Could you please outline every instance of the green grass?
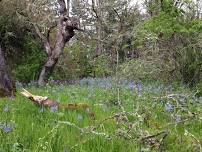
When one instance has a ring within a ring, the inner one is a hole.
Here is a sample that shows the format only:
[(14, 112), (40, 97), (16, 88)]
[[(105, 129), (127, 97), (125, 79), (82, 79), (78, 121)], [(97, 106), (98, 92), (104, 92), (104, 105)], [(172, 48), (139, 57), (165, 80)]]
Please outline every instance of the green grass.
[[(11, 123), (15, 124), (15, 128), (11, 132), (7, 133), (0, 129), (0, 152), (15, 152), (19, 151), (32, 152), (62, 152), (66, 151), (85, 152), (134, 152), (142, 150), (145, 151), (173, 151), (192, 152), (200, 151), (200, 146), (202, 143), (202, 104), (196, 102), (188, 96), (186, 100), (186, 105), (179, 105), (180, 99), (175, 98), (174, 100), (169, 99), (155, 100), (154, 97), (158, 97), (166, 95), (166, 93), (154, 93), (144, 92), (142, 96), (138, 96), (136, 91), (120, 88), (118, 97), (117, 89), (104, 89), (96, 87), (82, 87), (74, 85), (68, 86), (48, 86), (41, 88), (31, 87), (25, 88), (34, 94), (48, 96), (52, 99), (65, 103), (80, 102), (90, 103), (91, 107), (91, 111), (95, 114), (95, 121), (91, 118), (86, 110), (68, 110), (60, 109), (58, 112), (54, 113), (47, 109), (44, 113), (40, 112), (40, 108), (19, 94), (21, 90), (19, 89), (15, 100), (1, 99), (0, 104), (0, 123)], [(117, 119), (110, 119), (102, 122), (102, 120), (122, 111), (118, 105), (119, 100), (126, 111), (131, 113), (127, 115), (129, 121), (124, 120), (121, 116), (118, 122)], [(98, 126), (94, 131), (98, 133), (105, 133), (107, 136), (97, 135), (91, 131), (86, 131), (82, 132), (78, 129), (70, 125), (59, 123), (61, 121), (70, 122), (81, 128), (92, 126)], [(170, 102), (176, 107), (172, 112), (165, 112), (165, 103)], [(155, 135), (164, 130), (167, 134), (163, 140), (164, 134), (142, 141), (141, 139), (150, 135)], [(189, 94), (193, 93), (188, 90), (181, 89), (173, 93)], [(177, 123), (175, 120), (178, 115), (185, 122)], [(2, 111), (7, 104), (9, 107), (9, 112)], [(195, 113), (197, 115), (193, 118), (191, 113)], [(158, 146), (160, 139), (163, 142)], [(132, 125), (132, 129), (127, 129)]]

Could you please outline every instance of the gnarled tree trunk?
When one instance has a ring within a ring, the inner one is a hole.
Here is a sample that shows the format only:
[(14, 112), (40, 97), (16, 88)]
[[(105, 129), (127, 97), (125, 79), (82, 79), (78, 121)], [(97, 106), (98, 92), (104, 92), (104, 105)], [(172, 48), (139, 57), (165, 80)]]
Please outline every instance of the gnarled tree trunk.
[(1, 45), (0, 48), (0, 97), (13, 96), (15, 95), (15, 88), (14, 83), (13, 83), (9, 74), (7, 70), (5, 61), (3, 53), (1, 49)]
[(67, 10), (66, 5), (64, 0), (58, 0), (60, 7), (59, 11), (60, 15), (59, 19), (57, 23), (57, 28), (58, 30), (55, 43), (53, 48), (51, 47), (48, 36), (46, 36), (40, 32), (39, 28), (35, 25), (35, 29), (39, 37), (42, 39), (44, 46), (45, 51), (47, 55), (47, 59), (43, 67), (42, 68), (38, 81), (39, 86), (40, 85), (43, 85), (48, 78), (51, 73), (56, 65), (59, 58), (62, 53), (66, 43), (74, 36), (74, 31), (75, 29), (79, 30), (78, 29), (77, 21), (73, 18), (69, 18)]

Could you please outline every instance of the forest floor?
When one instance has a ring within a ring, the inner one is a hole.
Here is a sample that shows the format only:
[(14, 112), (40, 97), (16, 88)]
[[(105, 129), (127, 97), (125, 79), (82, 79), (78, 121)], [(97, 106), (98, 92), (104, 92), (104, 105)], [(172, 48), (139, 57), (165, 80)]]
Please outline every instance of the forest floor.
[(34, 94), (48, 97), (62, 103), (88, 103), (91, 108), (76, 110), (54, 109), (49, 109), (35, 105), (26, 98), (19, 94), (22, 88), (18, 88), (18, 92), (16, 98), (4, 99), (0, 101), (0, 152), (55, 152), (68, 152), (72, 151), (79, 152), (123, 152), (170, 151), (168, 152), (202, 151), (202, 99), (194, 97), (194, 92), (183, 87), (166, 86), (159, 84), (136, 84), (132, 82), (125, 82), (122, 84), (113, 86), (106, 80), (96, 83), (91, 80), (72, 85), (47, 85), (43, 87), (29, 86), (25, 88)]

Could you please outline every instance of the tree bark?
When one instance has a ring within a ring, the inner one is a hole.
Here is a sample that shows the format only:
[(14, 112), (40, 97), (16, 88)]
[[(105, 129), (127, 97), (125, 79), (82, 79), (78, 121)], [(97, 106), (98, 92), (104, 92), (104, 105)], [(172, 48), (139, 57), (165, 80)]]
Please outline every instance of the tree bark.
[(0, 97), (5, 97), (14, 96), (15, 94), (15, 86), (12, 80), (11, 79), (11, 78), (6, 67), (5, 59), (3, 53), (1, 49), (1, 45), (0, 47)]
[(56, 41), (53, 48), (52, 49), (49, 40), (49, 38), (43, 35), (40, 31), (38, 27), (36, 25), (35, 28), (36, 32), (40, 38), (41, 38), (44, 45), (44, 48), (47, 55), (47, 59), (43, 67), (42, 68), (38, 81), (39, 86), (40, 85), (42, 85), (45, 83), (49, 76), (52, 72), (59, 58), (62, 53), (66, 43), (75, 35), (74, 30), (77, 29), (78, 31), (78, 26), (77, 22), (78, 21), (73, 18), (70, 18), (67, 14), (67, 10), (65, 5), (65, 1), (63, 0), (58, 0), (58, 2), (60, 6), (60, 16), (57, 25), (58, 33), (57, 31)]
[[(101, 11), (102, 4), (101, 0), (92, 0), (92, 9), (95, 14), (97, 24), (96, 22), (96, 32), (98, 37), (97, 44), (96, 53), (95, 51), (96, 56), (95, 54), (96, 57), (102, 54), (103, 50), (102, 41), (101, 43), (102, 37), (102, 19), (101, 21), (102, 15), (102, 9)], [(97, 6), (97, 10), (96, 8)]]
[[(97, 56), (101, 55), (103, 51), (102, 42), (99, 40), (102, 40), (102, 26), (99, 19), (98, 21), (97, 19), (97, 28), (96, 26), (97, 30), (98, 39), (99, 39), (97, 42), (97, 47), (96, 54)], [(102, 2), (99, 0), (97, 0), (97, 8), (98, 6), (97, 12), (99, 17), (102, 18), (102, 12), (101, 8), (102, 6)]]

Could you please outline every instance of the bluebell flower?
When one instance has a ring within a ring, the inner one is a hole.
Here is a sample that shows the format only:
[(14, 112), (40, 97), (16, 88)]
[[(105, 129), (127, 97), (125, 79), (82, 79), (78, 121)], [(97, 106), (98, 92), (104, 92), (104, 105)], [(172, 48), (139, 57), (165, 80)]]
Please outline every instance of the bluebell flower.
[(105, 89), (111, 89), (112, 88), (112, 84), (109, 82), (107, 82), (105, 86)]
[(137, 84), (138, 94), (140, 97), (142, 94), (142, 84), (140, 82)]
[(17, 88), (19, 88), (23, 87), (22, 83), (18, 81), (17, 80), (15, 84)]
[(0, 123), (0, 128), (3, 132), (8, 133), (12, 132), (15, 127), (15, 125), (11, 123), (7, 124), (9, 123)]
[(8, 125), (6, 125), (6, 127), (5, 125), (3, 129), (5, 133), (7, 133), (12, 132), (13, 128), (12, 126)]
[(181, 116), (180, 115), (176, 115), (175, 118), (176, 123), (180, 123), (182, 120)]
[(58, 105), (54, 105), (50, 107), (50, 111), (53, 112), (57, 112), (58, 110)]
[(168, 112), (172, 112), (174, 108), (174, 107), (175, 106), (170, 103), (166, 103), (165, 107), (165, 111)]
[(136, 86), (134, 82), (130, 82), (129, 85), (130, 90), (134, 91), (132, 90), (134, 90)]
[(3, 112), (9, 112), (10, 110), (8, 105), (5, 105), (4, 109), (3, 107)]
[(84, 78), (79, 81), (79, 85), (82, 86), (87, 85), (87, 80), (88, 79)]

